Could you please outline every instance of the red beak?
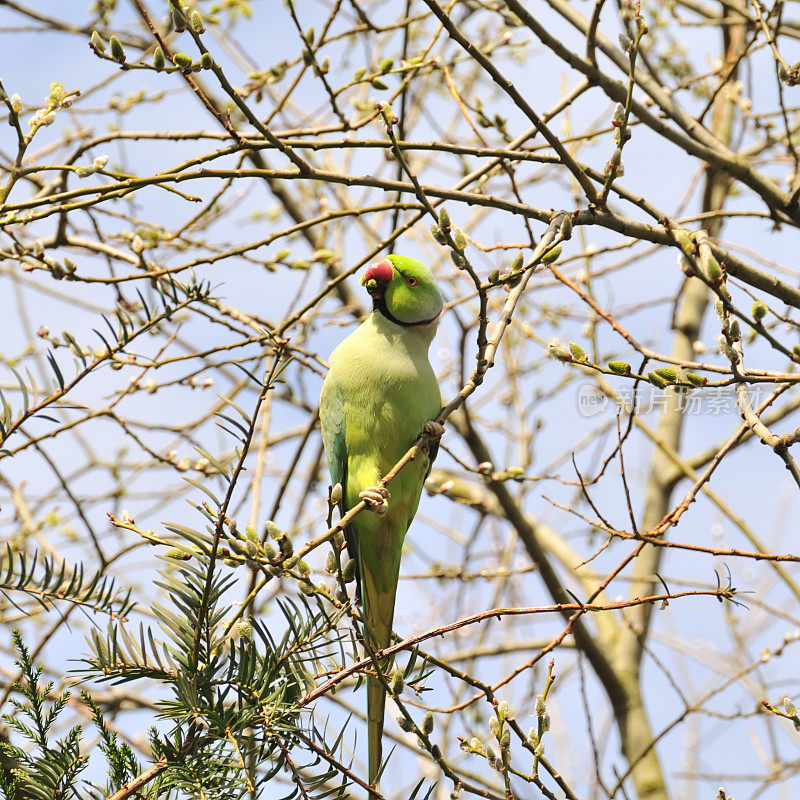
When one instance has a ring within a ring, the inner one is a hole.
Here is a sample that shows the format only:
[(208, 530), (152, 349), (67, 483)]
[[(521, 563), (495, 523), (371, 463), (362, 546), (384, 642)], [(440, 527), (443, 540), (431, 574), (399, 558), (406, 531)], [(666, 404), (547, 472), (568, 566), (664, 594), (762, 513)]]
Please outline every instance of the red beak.
[(390, 282), (393, 276), (394, 268), (392, 262), (388, 259), (383, 259), (370, 265), (363, 277), (361, 281), (362, 285), (366, 285), (371, 280), (380, 285), (385, 286)]

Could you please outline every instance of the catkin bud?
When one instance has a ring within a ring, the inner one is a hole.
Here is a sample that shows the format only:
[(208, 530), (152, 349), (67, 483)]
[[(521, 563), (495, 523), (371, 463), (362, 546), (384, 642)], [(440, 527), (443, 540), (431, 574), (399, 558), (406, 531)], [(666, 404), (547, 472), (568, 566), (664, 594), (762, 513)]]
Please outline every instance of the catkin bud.
[(449, 214), (443, 205), (440, 209), (438, 218), (439, 220), (439, 224), (442, 229), (449, 229), (451, 225)]
[(540, 716), (544, 714), (546, 710), (546, 702), (543, 694), (538, 694), (535, 700), (535, 704), (534, 709), (536, 715)]
[(707, 378), (703, 376), (700, 376), (694, 373), (686, 373), (686, 380), (694, 386), (699, 387), (705, 386), (708, 382)]
[(732, 319), (730, 323), (728, 332), (730, 338), (734, 341), (739, 341), (741, 338), (741, 330), (740, 325), (738, 319)]
[(404, 676), (402, 670), (397, 669), (393, 674), (390, 683), (390, 691), (392, 695), (397, 696), (403, 691), (404, 685)]
[(384, 58), (380, 63), (380, 70), (383, 75), (392, 69), (394, 63), (392, 58)]
[(613, 361), (608, 363), (608, 369), (617, 374), (624, 375), (630, 374), (631, 370), (631, 367), (629, 363), (622, 361)]
[(655, 373), (660, 377), (666, 381), (671, 382), (675, 382), (678, 376), (676, 370), (672, 368), (667, 367), (663, 368), (655, 369)]
[(500, 734), (500, 724), (496, 716), (492, 716), (489, 720), (489, 730), (492, 735), (496, 737)]
[(173, 61), (176, 66), (184, 72), (190, 69), (192, 65), (192, 58), (188, 54), (180, 52), (173, 56)]
[(572, 235), (573, 226), (572, 219), (570, 215), (565, 215), (562, 219), (559, 228), (559, 232), (563, 240), (569, 240)]
[(305, 577), (309, 575), (311, 571), (310, 567), (307, 562), (301, 559), (297, 564), (297, 569), (300, 574)]
[(767, 305), (761, 300), (754, 302), (751, 313), (755, 320), (758, 321), (762, 320), (766, 316), (768, 309)]
[(453, 239), (454, 243), (459, 250), (464, 250), (468, 246), (468, 242), (463, 232), (460, 228), (456, 227), (453, 233)]
[(188, 26), (188, 22), (179, 2), (175, 1), (176, 2), (170, 2), (172, 20), (175, 31), (179, 33), (186, 30)]
[(191, 20), (192, 28), (198, 33), (204, 33), (206, 29), (204, 23), (203, 18), (201, 14), (198, 10), (193, 10), (191, 14)]
[(668, 381), (664, 379), (655, 372), (651, 371), (647, 375), (649, 382), (658, 388), (663, 389), (668, 385)]
[(515, 257), (511, 265), (511, 270), (515, 272), (522, 268), (524, 257), (523, 259), (523, 255), (520, 251)]
[(428, 711), (425, 715), (420, 726), (422, 731), (425, 735), (429, 735), (433, 732), (434, 726), (434, 721), (432, 712)]
[(506, 751), (510, 748), (511, 742), (511, 737), (510, 730), (506, 729), (500, 738), (500, 746), (502, 750)]
[(264, 542), (261, 546), (261, 551), (268, 561), (272, 561), (276, 558), (276, 553), (274, 547), (268, 542)]
[(397, 723), (400, 728), (405, 732), (409, 732), (413, 731), (414, 727), (413, 723), (404, 716), (399, 716), (397, 719)]
[(357, 563), (355, 559), (349, 559), (343, 568), (342, 577), (345, 584), (352, 582), (356, 576), (356, 571)]
[(111, 55), (117, 62), (123, 63), (126, 59), (126, 55), (123, 47), (119, 39), (113, 34), (110, 39), (110, 49)]
[(330, 573), (335, 573), (337, 570), (337, 560), (336, 555), (333, 551), (329, 551), (327, 556), (326, 563), (326, 570)]
[(487, 746), (485, 752), (487, 760), (489, 764), (492, 768), (496, 768), (497, 764), (497, 757), (495, 753), (491, 747)]
[(214, 61), (212, 57), (209, 52), (204, 52), (201, 56), (199, 61), (201, 68), (207, 70), (212, 69), (214, 65)]
[(265, 525), (265, 530), (268, 536), (272, 537), (273, 539), (278, 540), (282, 533), (279, 527), (271, 520), (268, 520)]
[(258, 556), (259, 552), (259, 546), (257, 542), (248, 539), (245, 543), (245, 552), (249, 558), (254, 559)]
[(431, 232), (434, 238), (438, 243), (443, 245), (447, 244), (447, 240), (444, 234), (439, 226), (435, 224), (431, 224)]
[(551, 719), (549, 713), (544, 713), (541, 717), (541, 726), (543, 731), (549, 731), (551, 724)]
[(162, 71), (165, 66), (165, 56), (163, 50), (160, 46), (157, 46), (153, 53), (153, 64), (154, 68), (158, 71)]
[(562, 250), (561, 245), (557, 245), (547, 250), (542, 256), (541, 259), (541, 263), (548, 265), (554, 262), (558, 259), (561, 254)]
[(335, 506), (339, 503), (342, 497), (343, 491), (341, 483), (337, 483), (331, 488), (330, 499), (330, 503)]
[(106, 45), (102, 38), (96, 30), (93, 30), (90, 39), (92, 45), (95, 49), (101, 53), (104, 53), (106, 49)]
[(575, 361), (581, 362), (586, 361), (588, 357), (581, 347), (577, 343), (573, 342), (569, 342), (569, 349)]
[(242, 619), (237, 622), (237, 631), (239, 635), (242, 639), (252, 639), (252, 621), (248, 618), (246, 619)]

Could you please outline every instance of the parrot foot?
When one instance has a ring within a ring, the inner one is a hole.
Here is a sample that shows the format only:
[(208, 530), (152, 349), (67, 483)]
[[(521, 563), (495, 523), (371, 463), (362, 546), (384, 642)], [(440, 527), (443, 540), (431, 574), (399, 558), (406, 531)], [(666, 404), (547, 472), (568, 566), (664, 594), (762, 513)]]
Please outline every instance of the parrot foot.
[(441, 439), (444, 434), (445, 430), (444, 426), (435, 421), (431, 420), (431, 421), (426, 422), (423, 431), (423, 433), (436, 440)]
[(384, 514), (387, 509), (387, 505), (386, 501), (390, 495), (388, 490), (383, 486), (375, 486), (366, 488), (359, 493), (359, 498), (365, 502), (370, 510), (378, 514)]

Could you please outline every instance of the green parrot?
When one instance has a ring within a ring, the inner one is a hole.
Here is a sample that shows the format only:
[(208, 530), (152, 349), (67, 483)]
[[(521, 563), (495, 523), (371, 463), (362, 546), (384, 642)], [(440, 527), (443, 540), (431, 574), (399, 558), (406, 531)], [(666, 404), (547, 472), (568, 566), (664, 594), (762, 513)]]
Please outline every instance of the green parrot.
[[(391, 254), (368, 268), (362, 280), (373, 300), (373, 313), (334, 350), (321, 394), (319, 414), (323, 440), (333, 484), (342, 484), (341, 513), (365, 500), (368, 508), (356, 517), (345, 531), (348, 553), (357, 562), (357, 597), (362, 605), (366, 636), (373, 651), (389, 646), (404, 537), (417, 510), (422, 487), (438, 449), (438, 439), (430, 442), (429, 449), (403, 468), (391, 484), (391, 494), (379, 482), (404, 455), (423, 430), (441, 437), (441, 427), (432, 422), (441, 410), (441, 394), (427, 355), (444, 305), (431, 270), (419, 260)], [(368, 767), (370, 784), (377, 789), (377, 778), (381, 767), (385, 693), (379, 678), (367, 676)]]

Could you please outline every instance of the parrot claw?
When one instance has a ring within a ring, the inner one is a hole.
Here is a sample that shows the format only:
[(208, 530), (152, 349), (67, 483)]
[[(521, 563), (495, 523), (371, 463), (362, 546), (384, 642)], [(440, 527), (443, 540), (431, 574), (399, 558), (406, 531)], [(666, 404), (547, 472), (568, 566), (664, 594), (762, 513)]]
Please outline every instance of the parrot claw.
[(365, 502), (370, 510), (378, 514), (384, 514), (387, 509), (387, 505), (386, 501), (390, 495), (388, 490), (383, 486), (367, 487), (359, 493), (359, 498)]
[(423, 430), (424, 434), (434, 439), (441, 439), (444, 434), (445, 430), (444, 426), (435, 421), (432, 420), (425, 423)]

